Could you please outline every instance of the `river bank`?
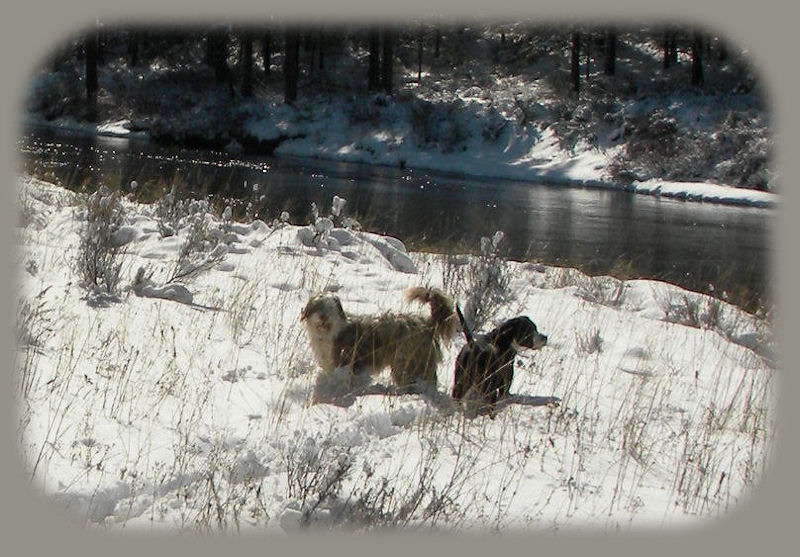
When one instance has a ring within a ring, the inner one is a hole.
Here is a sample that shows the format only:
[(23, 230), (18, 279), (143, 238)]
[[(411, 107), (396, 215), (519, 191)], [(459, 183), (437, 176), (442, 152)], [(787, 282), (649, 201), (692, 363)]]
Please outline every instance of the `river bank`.
[[(282, 52), (273, 53), (269, 76), (257, 74), (254, 95), (243, 96), (229, 83), (219, 82), (203, 60), (203, 41), (182, 40), (166, 54), (156, 49), (149, 64), (128, 65), (122, 50), (107, 53), (109, 62), (98, 68), (99, 104), (91, 110), (82, 99), (82, 69), (76, 58), (62, 64), (60, 69), (42, 68), (31, 79), (23, 120), (27, 124), (120, 137), (148, 138), (159, 143), (242, 154), (291, 156), (442, 172), (462, 176), (624, 190), (674, 199), (760, 207), (774, 206), (780, 202), (770, 164), (770, 112), (746, 59), (738, 55), (707, 67), (706, 86), (690, 88), (686, 82), (687, 56), (682, 52), (673, 68), (662, 70), (656, 36), (648, 29), (619, 33), (616, 76), (610, 78), (597, 63), (586, 68), (585, 83), (579, 95), (569, 93), (568, 62), (560, 34), (530, 29), (520, 24), (503, 27), (474, 26), (443, 34), (441, 54), (418, 67), (412, 42), (398, 45), (395, 93), (367, 93), (360, 78), (366, 63), (364, 45), (355, 38), (343, 41), (328, 54), (324, 68), (301, 68), (298, 99), (288, 105), (283, 99)], [(520, 54), (533, 47), (537, 56)], [(231, 53), (241, 45), (233, 39)], [(240, 70), (233, 64), (230, 76)]]

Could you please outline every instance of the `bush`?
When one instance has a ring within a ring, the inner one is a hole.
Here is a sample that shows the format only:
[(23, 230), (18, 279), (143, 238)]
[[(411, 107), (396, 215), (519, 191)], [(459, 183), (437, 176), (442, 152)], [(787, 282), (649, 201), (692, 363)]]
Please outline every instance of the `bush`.
[(230, 226), (230, 217), (223, 224), (223, 230), (212, 229), (209, 217), (213, 212), (211, 204), (208, 200), (178, 199), (174, 185), (169, 192), (156, 202), (155, 213), (159, 231), (162, 237), (166, 237), (180, 234), (186, 237), (182, 244), (173, 270), (167, 281), (188, 280), (222, 261), (228, 252), (223, 242)]
[(766, 190), (769, 186), (768, 162), (771, 143), (764, 125), (745, 114), (731, 111), (715, 130), (682, 130), (674, 118), (660, 108), (643, 117), (630, 119), (625, 126), (627, 138), (624, 150), (612, 161), (610, 172), (612, 179), (625, 183), (637, 180), (656, 178), (676, 180), (715, 180), (732, 185)]
[(124, 247), (124, 240), (119, 236), (126, 219), (126, 211), (122, 204), (120, 194), (101, 186), (97, 192), (81, 198), (81, 210), (85, 216), (81, 225), (77, 264), (77, 271), (83, 286), (94, 293), (102, 293), (114, 296), (118, 294)]
[(471, 259), (466, 271), (466, 289), (468, 296), (463, 309), (465, 320), (473, 330), (478, 330), (488, 323), (489, 317), (495, 314), (497, 309), (506, 301), (510, 280), (510, 276), (506, 269), (505, 261), (501, 255), (504, 236), (503, 231), (497, 231), (492, 238), (485, 237), (481, 238), (481, 254)]
[(50, 74), (37, 77), (33, 82), (30, 93), (26, 100), (27, 104), (26, 110), (31, 113), (41, 113), (45, 119), (50, 120), (66, 116), (78, 116), (82, 108), (82, 100), (85, 94), (81, 85), (80, 73), (75, 67), (71, 66), (63, 70)]
[(438, 104), (430, 101), (415, 99), (410, 105), (412, 134), (418, 146), (424, 147), (430, 144), (436, 144), (440, 151), (444, 153), (449, 153), (462, 146), (469, 136), (468, 131), (458, 114), (463, 108), (463, 103)]
[(349, 476), (353, 462), (348, 450), (334, 445), (330, 438), (317, 439), (309, 436), (302, 439), (297, 431), (294, 439), (287, 444), (283, 457), (286, 468), (289, 497), (299, 501), (301, 509), (300, 528), (307, 528), (314, 520), (314, 513), (324, 505), (332, 504), (341, 490), (344, 480)]
[(676, 323), (702, 329), (721, 330), (722, 302), (716, 298), (710, 297), (683, 295), (677, 296), (670, 294), (666, 296), (658, 296), (657, 300), (664, 314), (664, 320), (671, 323)]

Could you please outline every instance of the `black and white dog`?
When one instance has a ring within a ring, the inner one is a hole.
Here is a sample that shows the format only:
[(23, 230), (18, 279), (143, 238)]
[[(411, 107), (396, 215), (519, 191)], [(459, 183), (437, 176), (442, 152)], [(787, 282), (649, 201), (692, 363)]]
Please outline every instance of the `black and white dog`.
[(466, 324), (460, 309), (456, 307), (467, 342), (457, 356), (452, 397), (457, 400), (463, 399), (469, 390), (473, 390), (480, 398), (491, 416), (494, 417), (495, 406), (499, 400), (508, 397), (513, 379), (515, 358), (519, 349), (538, 349), (547, 344), (547, 336), (539, 333), (536, 326), (530, 318), (521, 316), (507, 320), (488, 333), (473, 335)]

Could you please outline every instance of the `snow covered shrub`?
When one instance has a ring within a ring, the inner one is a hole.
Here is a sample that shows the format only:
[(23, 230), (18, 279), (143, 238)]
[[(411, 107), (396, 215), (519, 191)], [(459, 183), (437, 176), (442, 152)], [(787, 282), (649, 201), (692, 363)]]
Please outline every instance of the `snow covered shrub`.
[(598, 353), (602, 352), (603, 340), (598, 329), (595, 328), (590, 331), (580, 332), (576, 332), (576, 350), (579, 354), (583, 353), (588, 354)]
[(576, 289), (576, 294), (580, 297), (590, 302), (611, 307), (617, 307), (621, 304), (625, 288), (624, 282), (611, 277), (593, 277), (582, 275), (577, 280)]
[(492, 238), (482, 237), (481, 242), (480, 254), (471, 259), (466, 271), (466, 279), (468, 296), (463, 309), (465, 318), (470, 327), (476, 330), (483, 328), (495, 314), (497, 309), (506, 301), (510, 280), (505, 261), (501, 254), (504, 237), (503, 231), (497, 231)]
[(686, 128), (682, 130), (676, 119), (662, 109), (657, 109), (645, 116), (630, 118), (626, 124), (627, 141), (623, 150), (615, 158), (610, 166), (611, 178), (623, 182), (656, 178), (683, 180), (713, 179), (724, 183), (765, 190), (769, 188), (769, 154), (771, 145), (766, 124), (742, 112), (729, 111), (719, 125), (710, 130)]
[(671, 161), (678, 153), (679, 146), (678, 137), (679, 127), (677, 121), (660, 108), (643, 117), (630, 118), (627, 127), (628, 140), (624, 150), (611, 164), (611, 173), (613, 178), (623, 182), (629, 182), (635, 179), (646, 179), (652, 177), (667, 177), (667, 168)]
[(36, 359), (41, 352), (44, 344), (54, 331), (53, 326), (52, 309), (47, 307), (43, 298), (50, 287), (47, 287), (32, 299), (20, 298), (17, 305), (16, 326), (16, 340), (19, 349), (24, 349), (24, 357), (18, 364), (16, 379), (20, 380), (19, 391), (26, 399), (37, 381), (39, 366), (35, 365)]
[[(609, 128), (622, 130), (624, 122), (624, 110), (621, 101), (614, 93), (598, 83), (577, 99), (572, 94), (558, 100), (552, 107), (551, 112), (555, 118), (552, 128), (556, 133), (561, 148), (568, 151), (573, 151), (578, 144), (582, 142), (597, 146), (601, 137)], [(620, 133), (614, 136), (613, 131), (611, 135), (614, 139), (619, 139)]]
[(342, 245), (346, 245), (354, 239), (349, 230), (357, 231), (362, 229), (361, 224), (356, 220), (343, 214), (344, 207), (347, 203), (344, 198), (334, 195), (331, 204), (330, 214), (326, 216), (320, 215), (320, 209), (314, 201), (311, 205), (311, 221), (308, 227), (298, 230), (298, 237), (305, 246), (312, 247), (334, 249), (339, 249)]
[[(212, 439), (207, 453), (200, 464), (203, 472), (196, 472), (196, 479), (181, 490), (181, 504), (185, 506), (181, 520), (203, 532), (214, 533), (222, 533), (234, 529), (238, 532), (242, 523), (257, 523), (262, 520), (269, 520), (263, 494), (263, 479), (268, 470), (252, 450), (243, 451), (238, 448), (232, 450), (223, 439)], [(164, 473), (161, 478), (170, 476)], [(160, 484), (155, 491), (162, 489)]]
[(420, 99), (414, 99), (410, 104), (412, 134), (418, 147), (425, 147), (434, 143), (442, 153), (450, 153), (462, 146), (469, 136), (467, 127), (460, 116), (460, 112), (464, 107), (462, 102), (457, 102), (442, 104)]
[(57, 72), (37, 76), (32, 82), (31, 89), (26, 100), (26, 110), (30, 113), (41, 113), (46, 120), (51, 120), (61, 117), (78, 115), (82, 107), (85, 96), (80, 75), (80, 70), (75, 66), (69, 66)]
[(439, 256), (441, 268), (442, 282), (442, 288), (453, 296), (458, 299), (465, 290), (466, 270), (469, 260), (467, 256), (458, 253), (454, 254), (443, 254)]
[(310, 436), (302, 438), (300, 432), (296, 432), (294, 436), (284, 447), (283, 458), (287, 474), (288, 496), (299, 502), (300, 508), (299, 526), (303, 528), (308, 527), (314, 519), (314, 513), (324, 505), (333, 503), (341, 490), (343, 482), (349, 475), (354, 462), (347, 449), (335, 446), (330, 437), (319, 439)]
[(83, 285), (91, 291), (114, 295), (118, 292), (124, 247), (124, 243), (119, 236), (126, 219), (126, 210), (122, 204), (120, 194), (101, 186), (95, 193), (82, 196), (80, 209), (84, 217), (81, 224), (77, 263), (77, 271)]
[(176, 185), (173, 184), (169, 192), (160, 197), (155, 204), (155, 214), (158, 230), (161, 237), (169, 237), (176, 234), (180, 226), (182, 217), (185, 217), (185, 210), (184, 203), (176, 195)]
[(177, 280), (188, 280), (209, 269), (223, 261), (228, 251), (226, 245), (221, 242), (223, 235), (220, 230), (211, 227), (211, 219), (209, 214), (210, 206), (207, 200), (193, 200), (188, 202), (186, 224), (181, 232), (185, 235), (185, 239), (179, 251), (173, 272), (168, 281), (173, 282)]
[(402, 528), (410, 526), (435, 525), (437, 520), (444, 515), (455, 521), (463, 515), (463, 510), (458, 508), (454, 502), (458, 489), (454, 483), (439, 489), (434, 484), (434, 475), (437, 463), (434, 452), (432, 457), (423, 457), (416, 481), (402, 484), (384, 476), (376, 478), (366, 462), (364, 466), (365, 477), (363, 482), (359, 482), (344, 502), (337, 506), (335, 517), (337, 524), (349, 530), (364, 531), (372, 531), (390, 528)]
[(670, 295), (656, 297), (658, 303), (664, 313), (664, 321), (686, 325), (696, 328), (719, 330), (721, 324), (722, 302), (716, 298), (697, 295), (692, 296), (686, 295)]
[(771, 142), (767, 134), (766, 126), (755, 118), (740, 112), (730, 111), (726, 116), (719, 129), (714, 135), (712, 144), (718, 152), (718, 158), (722, 160), (716, 164), (715, 173), (719, 179), (725, 183), (730, 183), (763, 190), (767, 190), (769, 185), (769, 165)]
[(44, 341), (53, 331), (50, 327), (50, 319), (49, 314), (53, 311), (46, 307), (43, 297), (50, 287), (49, 286), (43, 290), (32, 300), (23, 297), (19, 299), (17, 307), (16, 332), (16, 340), (20, 346), (34, 347), (38, 347), (42, 345)]
[(155, 204), (155, 216), (159, 232), (162, 237), (181, 236), (183, 240), (172, 273), (168, 278), (167, 282), (190, 279), (219, 263), (226, 257), (227, 249), (223, 242), (231, 230), (232, 216), (230, 211), (223, 215), (223, 222), (218, 226), (214, 226), (213, 219), (214, 208), (208, 199), (179, 199), (175, 184), (168, 193), (164, 194)]
[(509, 123), (495, 107), (491, 107), (486, 115), (482, 118), (481, 133), (483, 140), (489, 143), (493, 143), (497, 142)]
[(346, 114), (351, 124), (376, 124), (382, 119), (384, 103), (378, 100), (383, 96), (371, 95), (365, 98), (363, 97), (353, 98), (346, 104)]
[(30, 197), (29, 190), (26, 188), (19, 191), (18, 196), (18, 205), (17, 209), (18, 215), (18, 227), (25, 228), (34, 223), (41, 224), (41, 218), (38, 214), (35, 206)]
[(360, 222), (354, 218), (344, 214), (344, 208), (347, 200), (334, 195), (332, 202), (331, 212), (334, 223), (338, 226), (346, 229), (358, 231), (358, 230), (362, 230), (362, 226)]
[(589, 112), (584, 104), (580, 103), (571, 95), (558, 100), (551, 108), (551, 113), (555, 118), (550, 127), (558, 138), (559, 146), (563, 150), (573, 152), (579, 141), (586, 136), (590, 126)]

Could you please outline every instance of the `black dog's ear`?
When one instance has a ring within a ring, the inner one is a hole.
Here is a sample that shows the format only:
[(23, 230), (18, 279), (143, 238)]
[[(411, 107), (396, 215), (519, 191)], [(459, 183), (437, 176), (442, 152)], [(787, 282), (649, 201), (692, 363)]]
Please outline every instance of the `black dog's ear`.
[(530, 337), (531, 339), (537, 334), (537, 327), (527, 316), (519, 316), (505, 321), (492, 332), (494, 343), (502, 345), (509, 345), (513, 342), (518, 342)]
[(504, 321), (490, 332), (486, 334), (486, 337), (489, 342), (496, 345), (510, 345), (514, 338), (515, 332), (517, 328), (516, 319), (509, 319)]

